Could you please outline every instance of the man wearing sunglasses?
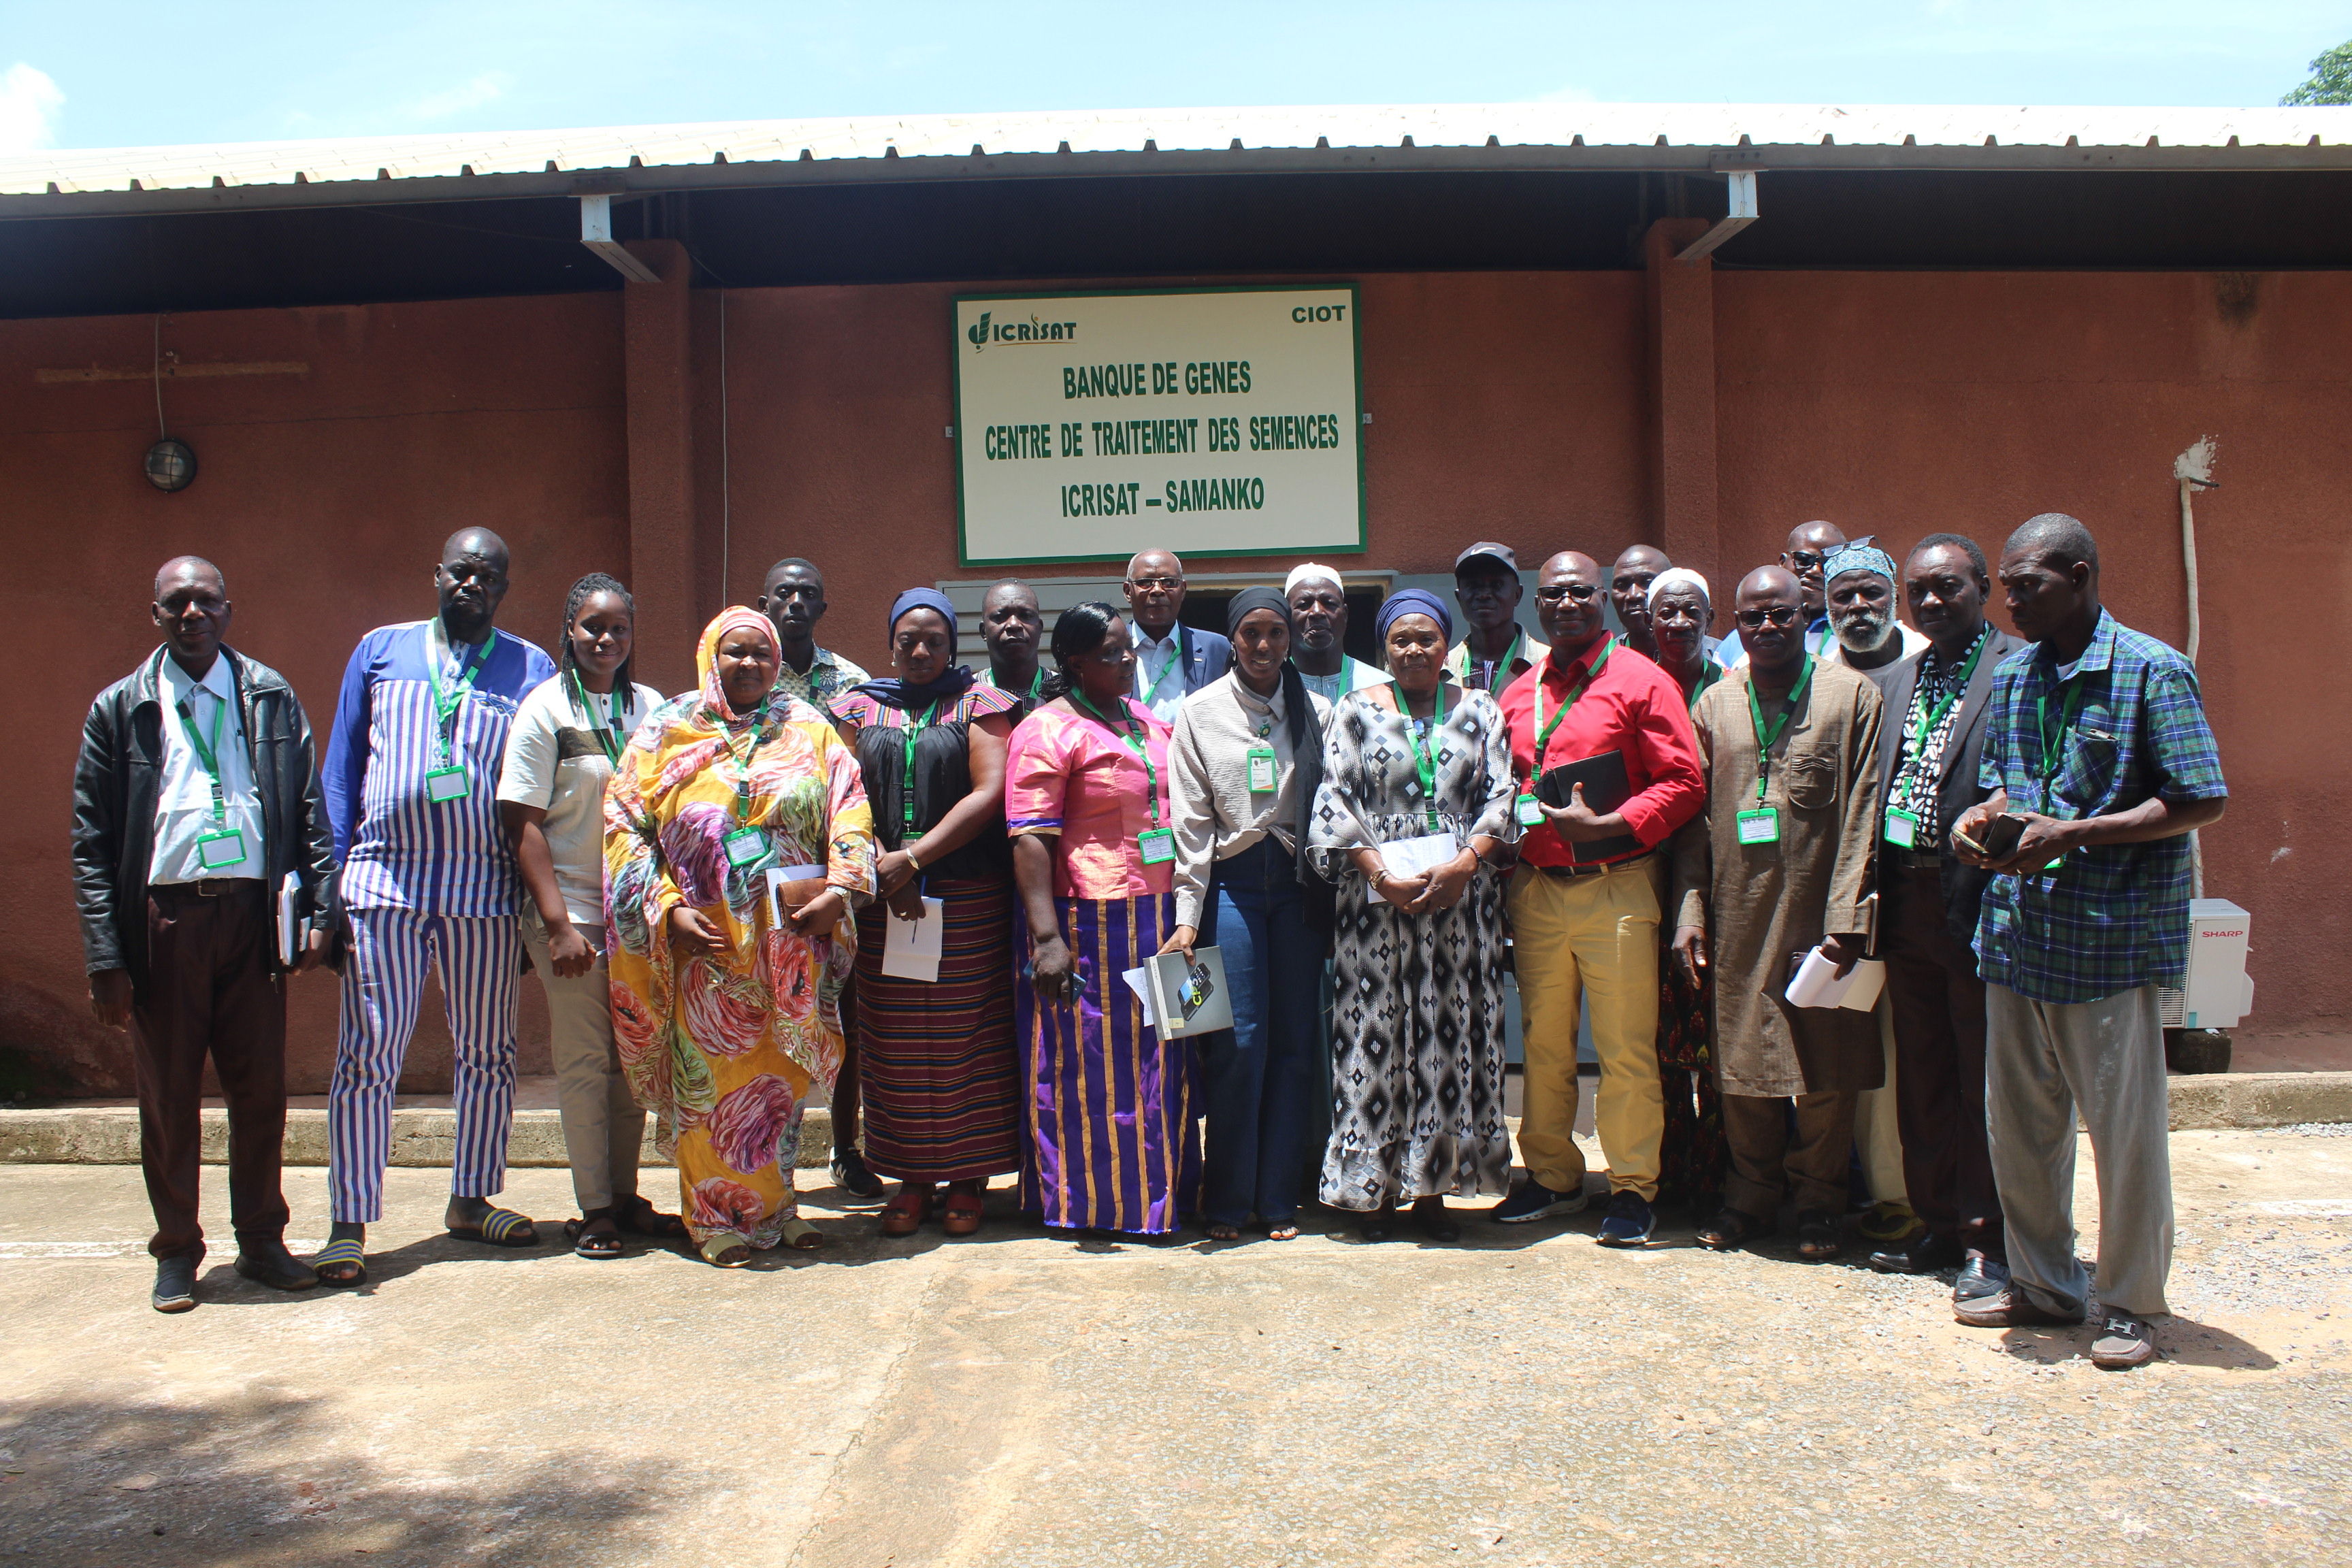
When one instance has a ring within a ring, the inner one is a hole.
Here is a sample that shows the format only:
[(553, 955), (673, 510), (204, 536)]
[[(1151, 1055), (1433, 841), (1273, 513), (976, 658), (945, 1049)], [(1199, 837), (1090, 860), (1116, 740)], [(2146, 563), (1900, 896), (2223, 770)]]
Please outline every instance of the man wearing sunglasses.
[(1748, 574), (1738, 591), (1735, 616), (1750, 658), (1699, 696), (1692, 714), (1707, 783), (1707, 813), (1675, 842), (1676, 958), (1692, 975), (1714, 974), (1715, 1047), (1729, 1169), (1723, 1211), (1697, 1231), (1701, 1246), (1727, 1251), (1775, 1229), (1784, 1195), (1795, 1199), (1800, 1257), (1822, 1262), (1839, 1255), (1857, 1094), (1882, 1085), (1885, 1059), (1874, 1016), (1842, 1007), (1794, 1007), (1784, 999), (1796, 963), (1816, 947), (1843, 974), (1863, 957), (1871, 924), (1868, 901), (1878, 807), (1877, 757), (1882, 697), (1867, 676), (1819, 659), (1806, 647), (1801, 584), (1788, 570), (1767, 566)]
[[(1585, 1163), (1573, 1138), (1579, 1095), (1577, 1059), (1580, 1001), (1588, 997), (1601, 1073), (1594, 1115), (1613, 1191), (1597, 1239), (1604, 1246), (1642, 1247), (1653, 1236), (1665, 1111), (1655, 1047), (1660, 995), (1657, 933), (1664, 879), (1659, 847), (1705, 805), (1700, 763), (1683, 696), (1661, 668), (1607, 634), (1603, 573), (1591, 558), (1570, 551), (1546, 562), (1537, 589), (1538, 615), (1551, 643), (1544, 660), (1508, 686), (1500, 698), (1519, 786), (1520, 863), (1510, 882), (1509, 905), (1524, 1023), (1524, 1111), (1519, 1139), (1528, 1174), (1491, 1214), (1500, 1223), (1519, 1223), (1583, 1208)], [(1564, 806), (1535, 796), (1545, 770), (1614, 754), (1622, 759), (1626, 795), (1587, 801), (1585, 784), (1573, 784)]]
[[(1805, 652), (1818, 654), (1833, 635), (1827, 611), (1827, 593), (1824, 568), (1830, 553), (1848, 542), (1837, 525), (1816, 519), (1793, 529), (1779, 559), (1781, 568), (1792, 575), (1798, 584), (1804, 624)], [(1727, 670), (1747, 658), (1743, 631), (1737, 627), (1720, 643), (1715, 657)]]

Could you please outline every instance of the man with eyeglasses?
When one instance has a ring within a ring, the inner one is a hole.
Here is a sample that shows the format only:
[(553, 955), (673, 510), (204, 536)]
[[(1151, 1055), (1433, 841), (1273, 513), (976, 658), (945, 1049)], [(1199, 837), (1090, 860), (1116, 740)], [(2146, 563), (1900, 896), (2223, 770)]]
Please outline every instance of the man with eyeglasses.
[[(1790, 532), (1779, 563), (1799, 584), (1804, 625), (1804, 647), (1807, 653), (1818, 654), (1833, 633), (1826, 611), (1826, 580), (1823, 570), (1829, 552), (1848, 542), (1841, 530), (1830, 522), (1817, 520), (1801, 524)], [(1719, 644), (1716, 658), (1727, 669), (1747, 658), (1742, 632), (1736, 628)]]
[[(1523, 1009), (1525, 1058), (1520, 1145), (1528, 1173), (1490, 1215), (1500, 1223), (1522, 1223), (1584, 1207), (1585, 1163), (1573, 1137), (1579, 1095), (1577, 1054), (1580, 1001), (1588, 997), (1601, 1073), (1594, 1123), (1608, 1161), (1612, 1198), (1597, 1238), (1602, 1246), (1640, 1247), (1653, 1237), (1665, 1110), (1655, 1047), (1660, 1000), (1658, 930), (1664, 873), (1658, 848), (1703, 808), (1705, 794), (1696, 748), (1682, 692), (1660, 667), (1607, 634), (1602, 573), (1590, 557), (1568, 551), (1547, 561), (1538, 584), (1538, 613), (1551, 642), (1543, 662), (1508, 685), (1500, 700), (1519, 786), (1520, 861), (1508, 889), (1515, 965)], [(1577, 783), (1561, 806), (1536, 795), (1546, 770), (1617, 754), (1629, 794), (1597, 808)]]
[(1135, 700), (1171, 726), (1185, 696), (1220, 679), (1231, 666), (1231, 644), (1222, 634), (1180, 625), (1179, 618), (1187, 590), (1181, 561), (1171, 552), (1153, 548), (1132, 557), (1122, 587), (1129, 611), (1129, 637), (1136, 655)]
[(1513, 550), (1500, 543), (1482, 541), (1461, 551), (1455, 562), (1456, 596), (1469, 630), (1446, 659), (1446, 669), (1466, 689), (1498, 692), (1546, 658), (1549, 646), (1528, 637), (1517, 622), (1523, 589)]
[(1817, 1263), (1839, 1255), (1857, 1093), (1883, 1082), (1884, 1055), (1874, 1016), (1841, 1007), (1798, 1007), (1784, 1000), (1796, 964), (1814, 949), (1844, 974), (1863, 957), (1871, 926), (1869, 900), (1878, 804), (1877, 766), (1881, 694), (1864, 675), (1819, 659), (1806, 647), (1801, 584), (1789, 570), (1766, 566), (1749, 574), (1738, 589), (1735, 616), (1750, 658), (1699, 696), (1692, 713), (1707, 782), (1707, 810), (1675, 843), (1676, 959), (1693, 977), (1711, 972), (1715, 982), (1715, 1050), (1729, 1168), (1723, 1211), (1697, 1231), (1701, 1246), (1727, 1251), (1775, 1230), (1784, 1195), (1795, 1198), (1799, 1257)]

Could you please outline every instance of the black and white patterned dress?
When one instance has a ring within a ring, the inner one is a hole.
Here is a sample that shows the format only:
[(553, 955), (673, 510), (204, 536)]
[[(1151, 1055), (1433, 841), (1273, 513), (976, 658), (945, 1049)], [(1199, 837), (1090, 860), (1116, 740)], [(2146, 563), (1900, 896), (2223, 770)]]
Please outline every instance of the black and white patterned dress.
[[(1417, 916), (1367, 899), (1367, 880), (1346, 852), (1364, 842), (1348, 800), (1381, 841), (1417, 837), (1429, 831), (1409, 721), (1387, 706), (1388, 687), (1348, 693), (1338, 702), (1327, 731), (1325, 774), (1312, 811), (1308, 844), (1320, 868), (1339, 883), (1331, 1057), (1333, 1127), (1325, 1152), (1318, 1196), (1334, 1207), (1358, 1212), (1431, 1195), (1502, 1194), (1507, 1189), (1512, 1153), (1504, 1107), (1504, 892), (1502, 877), (1482, 865), (1460, 901), (1449, 910)], [(1515, 795), (1503, 716), (1491, 696), (1448, 684), (1446, 716), (1433, 742), (1438, 820), (1465, 842), (1475, 834), (1516, 841)]]

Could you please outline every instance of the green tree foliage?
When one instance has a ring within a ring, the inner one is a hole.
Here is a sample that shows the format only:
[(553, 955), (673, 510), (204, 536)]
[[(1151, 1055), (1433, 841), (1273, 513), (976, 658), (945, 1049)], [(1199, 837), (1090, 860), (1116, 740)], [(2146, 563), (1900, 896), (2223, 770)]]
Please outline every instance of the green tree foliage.
[(2312, 77), (2279, 101), (2286, 106), (2352, 105), (2352, 40), (2321, 54), (2311, 62)]

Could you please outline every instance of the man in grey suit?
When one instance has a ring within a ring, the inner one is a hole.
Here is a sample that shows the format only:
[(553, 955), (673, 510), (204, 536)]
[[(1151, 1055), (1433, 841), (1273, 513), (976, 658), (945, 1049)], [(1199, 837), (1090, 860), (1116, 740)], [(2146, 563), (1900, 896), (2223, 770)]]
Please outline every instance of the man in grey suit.
[(1895, 1046), (1897, 1117), (1909, 1202), (1927, 1228), (1906, 1246), (1874, 1252), (1868, 1262), (1883, 1271), (1921, 1273), (1958, 1267), (1956, 1300), (1992, 1294), (2007, 1283), (2001, 1215), (1988, 1152), (1986, 1106), (1987, 995), (1971, 945), (1989, 873), (1963, 863), (1949, 850), (1948, 833), (1962, 813), (1988, 796), (1977, 779), (1994, 669), (2022, 643), (1991, 626), (1985, 613), (1991, 582), (1985, 555), (1974, 542), (1940, 532), (1920, 541), (1903, 567), (1903, 592), (1929, 646), (1892, 668), (1882, 683), (1887, 718), (1880, 735), (1879, 955), (1885, 961)]

